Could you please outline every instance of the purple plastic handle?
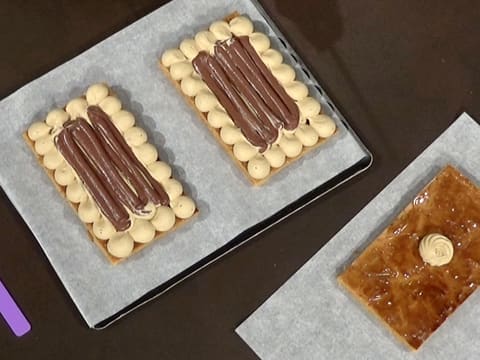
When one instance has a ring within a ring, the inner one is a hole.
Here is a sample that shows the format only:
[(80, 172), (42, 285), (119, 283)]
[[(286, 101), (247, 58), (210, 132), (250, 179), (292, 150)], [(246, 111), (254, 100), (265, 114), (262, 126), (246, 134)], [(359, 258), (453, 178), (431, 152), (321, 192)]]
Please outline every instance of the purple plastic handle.
[(7, 290), (2, 282), (0, 280), (0, 313), (16, 336), (18, 337), (22, 336), (27, 333), (32, 329), (30, 324)]

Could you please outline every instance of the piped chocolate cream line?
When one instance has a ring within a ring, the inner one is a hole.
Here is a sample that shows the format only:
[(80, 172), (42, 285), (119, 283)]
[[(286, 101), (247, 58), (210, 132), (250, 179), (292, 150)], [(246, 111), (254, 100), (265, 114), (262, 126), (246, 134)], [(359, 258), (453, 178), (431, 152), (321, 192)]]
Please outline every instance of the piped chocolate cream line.
[(88, 106), (87, 113), (89, 118), (94, 128), (102, 138), (112, 160), (132, 185), (141, 199), (147, 199), (156, 205), (163, 205), (165, 206), (169, 204), (169, 199), (168, 195), (160, 184), (153, 178), (145, 167), (140, 162), (126, 142), (122, 135), (110, 120), (108, 115), (98, 106)]
[(101, 211), (118, 231), (125, 231), (130, 227), (131, 223), (126, 207), (133, 213), (143, 215), (147, 213), (146, 206), (149, 200), (156, 205), (169, 205), (169, 198), (162, 185), (155, 180), (137, 158), (120, 133), (113, 124), (107, 114), (97, 106), (91, 106), (86, 110), (92, 126), (83, 117), (65, 123), (63, 129), (56, 138), (55, 142), (58, 149), (65, 159), (74, 169), (99, 207)]
[(74, 122), (69, 122), (66, 126), (57, 136), (55, 140), (56, 146), (59, 151), (65, 159), (75, 171), (78, 175), (100, 210), (104, 215), (113, 225), (118, 231), (123, 231), (129, 228), (131, 223), (128, 213), (124, 207), (118, 202), (114, 198), (107, 189), (107, 188), (99, 178), (95, 171), (87, 161), (83, 153), (76, 143), (68, 126)]
[(249, 42), (248, 37), (234, 37), (223, 42), (217, 42), (214, 49), (214, 57), (204, 52), (200, 52), (192, 62), (195, 69), (216, 96), (250, 143), (255, 146), (259, 147), (262, 152), (277, 140), (281, 127), (291, 131), (299, 125), (299, 111), (297, 106), (263, 62)]

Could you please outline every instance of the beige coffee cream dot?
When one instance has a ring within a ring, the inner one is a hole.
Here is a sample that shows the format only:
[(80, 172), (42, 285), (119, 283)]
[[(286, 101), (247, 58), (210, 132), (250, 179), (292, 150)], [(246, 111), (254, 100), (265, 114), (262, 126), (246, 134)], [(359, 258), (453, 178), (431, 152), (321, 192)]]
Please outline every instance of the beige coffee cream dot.
[(195, 98), (195, 104), (196, 106), (201, 112), (206, 113), (214, 109), (219, 103), (217, 99), (214, 94), (210, 91), (206, 89), (201, 89), (203, 90), (200, 90)]
[(43, 136), (36, 140), (34, 146), (35, 150), (39, 155), (43, 156), (48, 152), (55, 147), (53, 140), (53, 137), (47, 134)]
[(283, 58), (279, 51), (278, 51), (274, 49), (268, 49), (261, 54), (261, 58), (264, 63), (270, 68), (280, 65), (283, 61)]
[(158, 207), (155, 215), (151, 222), (157, 231), (165, 232), (168, 231), (174, 227), (176, 220), (175, 214), (171, 208), (167, 206)]
[(86, 94), (86, 99), (88, 104), (91, 105), (97, 105), (107, 97), (109, 93), (109, 88), (104, 84), (94, 84), (87, 89)]
[(220, 40), (221, 41), (226, 40), (232, 37), (232, 33), (230, 32), (230, 28), (228, 23), (224, 21), (217, 21), (211, 24), (209, 29), (211, 33), (215, 36), (216, 40)]
[(110, 116), (120, 111), (122, 107), (122, 105), (120, 101), (117, 97), (112, 96), (108, 96), (102, 100), (98, 105), (106, 114)]
[(43, 159), (43, 163), (46, 168), (50, 170), (54, 170), (60, 166), (63, 163), (64, 159), (56, 149), (54, 146), (53, 148), (46, 153)]
[(250, 35), (249, 40), (251, 44), (259, 54), (263, 53), (265, 51), (270, 48), (270, 39), (264, 34), (259, 32), (255, 32)]
[(275, 66), (270, 69), (272, 73), (279, 82), (283, 85), (289, 84), (293, 82), (296, 76), (295, 71), (292, 67), (286, 64), (281, 64)]
[(311, 117), (319, 114), (321, 110), (321, 106), (319, 102), (315, 99), (311, 97), (307, 97), (296, 103), (298, 106), (302, 116), (306, 118), (310, 118)]
[(271, 145), (273, 146), (269, 149), (263, 154), (265, 158), (270, 164), (271, 167), (275, 168), (279, 168), (285, 164), (286, 159), (286, 155), (278, 145)]
[(87, 198), (87, 194), (83, 188), (79, 181), (76, 180), (67, 185), (66, 194), (68, 200), (73, 203), (79, 203), (83, 201)]
[(303, 146), (310, 147), (314, 145), (318, 142), (318, 138), (319, 136), (317, 133), (311, 126), (307, 125), (300, 125), (298, 129), (296, 130), (295, 135), (300, 141), (303, 145)]
[(328, 138), (334, 134), (336, 129), (336, 125), (334, 121), (327, 115), (321, 114), (310, 118), (309, 121), (311, 127), (317, 132), (320, 137), (324, 138)]
[(132, 227), (128, 232), (135, 242), (140, 243), (149, 243), (154, 239), (155, 235), (155, 229), (151, 222), (146, 220), (140, 219), (135, 219)]
[(247, 168), (249, 173), (252, 177), (253, 178), (259, 180), (266, 178), (270, 173), (271, 168), (269, 162), (262, 156), (256, 156), (248, 162)]
[(308, 96), (308, 89), (306, 85), (301, 82), (297, 81), (293, 81), (290, 83), (285, 85), (285, 89), (288, 95), (292, 98), (297, 101), (300, 101), (304, 99)]
[(192, 60), (198, 55), (199, 51), (199, 50), (194, 39), (184, 39), (180, 44), (180, 49), (183, 54), (187, 59), (191, 61)]
[(162, 185), (167, 193), (169, 197), (170, 201), (172, 201), (178, 198), (183, 192), (183, 187), (181, 183), (177, 180), (172, 178), (170, 178), (162, 181)]
[(206, 87), (205, 83), (200, 79), (196, 78), (193, 76), (187, 76), (181, 80), (181, 89), (183, 93), (189, 97), (194, 97), (198, 94), (200, 90), (205, 89)]
[(124, 132), (128, 130), (129, 128), (133, 127), (135, 123), (135, 119), (132, 113), (129, 112), (125, 110), (120, 110), (122, 111), (117, 112), (111, 116), (112, 121), (119, 131)]
[(75, 177), (75, 176), (70, 166), (65, 162), (64, 162), (58, 167), (57, 167), (54, 173), (54, 178), (57, 183), (62, 186), (66, 186), (74, 181)]
[(79, 217), (83, 222), (88, 224), (93, 223), (100, 220), (100, 216), (101, 216), (98, 208), (93, 201), (93, 200), (88, 197), (83, 201), (81, 202), (78, 208), (78, 213)]
[(171, 206), (176, 216), (181, 219), (186, 219), (192, 217), (195, 212), (196, 207), (192, 199), (186, 196), (183, 195), (171, 202)]
[(182, 61), (171, 65), (170, 70), (170, 74), (173, 79), (177, 81), (179, 81), (184, 78), (191, 75), (193, 72), (193, 67), (190, 61)]
[(45, 121), (49, 126), (57, 128), (57, 127), (61, 127), (65, 122), (69, 120), (70, 117), (68, 113), (62, 109), (55, 109), (51, 111), (47, 114), (46, 121)]
[(246, 162), (252, 159), (258, 152), (258, 150), (254, 147), (248, 143), (244, 141), (240, 141), (236, 143), (235, 143), (233, 147), (233, 151), (234, 155), (238, 160), (242, 162)]
[(243, 136), (240, 129), (232, 126), (227, 125), (223, 127), (222, 127), (220, 131), (220, 136), (224, 143), (228, 145), (232, 145), (238, 142), (243, 140)]
[(107, 245), (107, 251), (115, 257), (120, 258), (125, 258), (129, 256), (132, 252), (134, 248), (134, 241), (132, 237), (127, 233), (117, 233), (108, 240)]
[(150, 173), (155, 180), (161, 183), (165, 180), (171, 177), (172, 171), (171, 167), (166, 163), (161, 161), (155, 161), (147, 166), (147, 168)]
[(72, 100), (67, 104), (65, 109), (68, 114), (69, 114), (71, 119), (73, 120), (79, 117), (85, 117), (86, 111), (88, 104), (86, 100), (82, 98), (77, 98)]
[(101, 240), (106, 240), (110, 238), (115, 234), (116, 234), (116, 231), (114, 227), (105, 217), (101, 217), (101, 218), (94, 222), (93, 225), (92, 229), (95, 236), (96, 237)]
[(253, 31), (254, 30), (253, 23), (247, 18), (243, 16), (238, 16), (231, 20), (229, 24), (230, 26), (230, 30), (234, 35), (239, 36), (246, 36), (250, 35)]
[(169, 49), (164, 52), (162, 56), (161, 61), (164, 66), (168, 68), (174, 64), (185, 61), (186, 59), (185, 55), (178, 49)]
[(137, 158), (145, 165), (148, 165), (154, 163), (158, 158), (158, 152), (156, 148), (152, 144), (148, 143), (145, 143), (138, 146), (133, 147), (132, 149)]
[(207, 120), (209, 124), (213, 127), (217, 129), (221, 128), (227, 125), (233, 125), (233, 122), (230, 117), (225, 111), (220, 109), (217, 107), (213, 109), (207, 114)]
[(33, 122), (29, 127), (27, 131), (27, 135), (31, 141), (36, 141), (43, 137), (48, 135), (51, 129), (45, 122)]
[(147, 142), (147, 135), (145, 131), (141, 128), (134, 126), (125, 131), (124, 136), (126, 141), (128, 145), (132, 147), (141, 145)]
[(212, 32), (208, 31), (201, 31), (195, 35), (195, 42), (198, 49), (202, 51), (202, 50), (207, 52), (213, 55), (213, 51), (216, 40), (217, 40)]
[(293, 158), (299, 155), (302, 151), (303, 147), (301, 142), (293, 135), (286, 135), (284, 136), (283, 136), (279, 144), (279, 146), (286, 155), (287, 157), (292, 158)]

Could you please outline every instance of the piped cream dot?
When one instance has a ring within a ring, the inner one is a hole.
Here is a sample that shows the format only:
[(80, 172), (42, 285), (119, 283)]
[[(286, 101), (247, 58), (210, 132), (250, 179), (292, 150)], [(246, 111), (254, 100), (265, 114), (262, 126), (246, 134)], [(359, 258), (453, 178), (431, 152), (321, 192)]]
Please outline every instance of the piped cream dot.
[(33, 122), (29, 127), (27, 131), (28, 136), (32, 141), (36, 141), (45, 136), (48, 135), (51, 129), (45, 122)]
[(263, 154), (265, 158), (270, 164), (271, 167), (276, 168), (283, 166), (286, 160), (286, 155), (278, 145), (272, 145), (272, 147), (265, 152)]
[(88, 197), (87, 198), (87, 199), (83, 201), (79, 204), (78, 211), (79, 218), (85, 223), (93, 223), (100, 220), (100, 212), (98, 208), (94, 202)]
[(186, 219), (192, 217), (195, 212), (195, 208), (196, 210), (195, 204), (192, 199), (186, 196), (181, 196), (171, 202), (171, 206), (176, 216), (181, 219)]
[(169, 197), (170, 201), (172, 201), (176, 199), (183, 194), (183, 187), (181, 183), (177, 180), (172, 178), (169, 178), (162, 181), (162, 185), (164, 189), (167, 193)]
[(51, 111), (50, 111), (47, 116), (46, 118), (46, 122), (49, 126), (54, 127), (61, 127), (65, 122), (69, 120), (70, 117), (68, 113), (62, 109), (55, 109)]
[(303, 145), (304, 146), (309, 147), (315, 145), (318, 141), (318, 135), (317, 133), (311, 126), (307, 125), (300, 125), (298, 129), (295, 131), (295, 135), (300, 141)]
[(201, 31), (195, 35), (195, 42), (199, 50), (209, 52), (207, 53), (213, 54), (213, 51), (216, 40), (217, 40), (213, 33), (209, 31)]
[(187, 76), (181, 80), (181, 89), (184, 94), (190, 97), (195, 97), (201, 89), (206, 89), (206, 85), (205, 84), (201, 79), (193, 77), (194, 76)]
[(231, 20), (229, 24), (230, 25), (230, 29), (233, 34), (237, 36), (246, 36), (250, 35), (253, 31), (254, 30), (253, 23), (247, 18), (243, 16), (238, 16)]
[(162, 55), (161, 61), (164, 66), (168, 68), (174, 64), (187, 60), (184, 54), (178, 49), (170, 49), (165, 51)]
[(62, 186), (66, 186), (73, 182), (75, 178), (75, 176), (70, 166), (65, 162), (63, 162), (60, 166), (55, 169), (54, 176), (55, 180), (58, 184)]
[(233, 125), (233, 122), (230, 117), (225, 111), (220, 109), (218, 107), (213, 109), (208, 113), (207, 118), (209, 124), (213, 127), (217, 129), (227, 125)]
[(101, 218), (94, 222), (93, 225), (92, 229), (95, 236), (96, 237), (101, 240), (106, 240), (112, 237), (116, 232), (116, 230), (109, 220), (108, 221), (105, 217), (101, 217)]
[(198, 55), (199, 51), (194, 39), (184, 39), (180, 44), (180, 49), (185, 56), (187, 58), (191, 61), (192, 60)]
[(242, 162), (246, 162), (252, 159), (258, 153), (258, 149), (255, 148), (246, 142), (245, 141), (241, 141), (234, 144), (233, 149), (234, 156), (240, 161)]
[(301, 153), (303, 148), (302, 144), (295, 136), (291, 135), (284, 135), (279, 143), (280, 147), (287, 157), (292, 158), (297, 156)]
[(166, 163), (161, 161), (155, 161), (147, 166), (147, 168), (150, 173), (155, 180), (161, 183), (162, 182), (167, 179), (171, 177), (172, 171), (171, 167)]
[(303, 117), (308, 118), (319, 114), (321, 110), (321, 106), (319, 102), (315, 99), (307, 96), (307, 97), (298, 102), (297, 103), (298, 106), (301, 113)]
[(213, 93), (208, 90), (204, 89), (203, 89), (201, 90), (200, 90), (195, 98), (195, 104), (196, 106), (201, 112), (206, 113), (214, 109), (219, 103), (217, 99)]
[(170, 74), (174, 80), (179, 81), (184, 78), (191, 75), (193, 72), (193, 67), (190, 61), (184, 61), (172, 65), (170, 68)]
[(60, 166), (63, 162), (63, 158), (54, 146), (53, 148), (48, 151), (44, 156), (43, 159), (43, 163), (46, 168), (52, 170), (54, 170)]
[(108, 96), (102, 100), (98, 105), (106, 114), (110, 116), (120, 111), (122, 107), (122, 105), (120, 101), (117, 97), (112, 96)]
[(85, 117), (86, 111), (88, 105), (87, 101), (83, 98), (77, 98), (72, 100), (67, 104), (65, 109), (66, 111), (70, 116), (70, 118), (74, 120), (79, 117)]
[(227, 125), (227, 126), (222, 127), (220, 131), (220, 136), (224, 143), (231, 145), (243, 140), (243, 134), (242, 134), (240, 129), (239, 128)]
[(142, 210), (141, 213), (134, 213), (132, 214), (134, 218), (142, 219), (147, 220), (151, 220), (155, 215), (156, 210), (156, 206), (151, 202), (148, 202)]
[(136, 219), (133, 224), (132, 228), (128, 232), (135, 242), (140, 243), (149, 243), (154, 239), (155, 235), (155, 229), (151, 222), (146, 220), (140, 219)]
[(79, 182), (80, 181), (74, 181), (69, 184), (68, 185), (66, 189), (66, 195), (68, 200), (73, 203), (79, 203), (86, 200), (87, 196), (87, 194), (83, 187)]
[(302, 100), (308, 96), (308, 89), (306, 85), (301, 82), (297, 81), (294, 81), (290, 83), (285, 85), (285, 89), (288, 95), (293, 99), (297, 101), (301, 101)]
[(171, 208), (166, 206), (161, 206), (157, 208), (157, 211), (154, 217), (151, 221), (152, 225), (154, 226), (157, 231), (165, 232), (173, 228), (175, 224), (176, 220), (175, 214)]
[(250, 35), (249, 38), (250, 43), (260, 55), (262, 53), (265, 51), (270, 48), (270, 40), (267, 35), (264, 34), (259, 32), (255, 32)]
[(209, 29), (211, 33), (215, 36), (216, 40), (220, 40), (221, 41), (226, 40), (232, 37), (232, 34), (228, 23), (224, 21), (217, 21), (211, 24)]
[(48, 135), (44, 135), (35, 141), (34, 147), (36, 152), (40, 155), (43, 156), (49, 151), (55, 147), (52, 136)]
[(295, 75), (295, 70), (289, 65), (285, 64), (281, 64), (275, 66), (271, 68), (271, 72), (280, 83), (284, 85), (287, 84), (291, 83), (295, 78), (296, 74)]
[(95, 84), (89, 87), (86, 92), (86, 99), (89, 105), (97, 105), (108, 96), (109, 92), (109, 88), (104, 84)]
[(137, 158), (138, 158), (143, 164), (148, 165), (154, 162), (158, 159), (158, 153), (157, 149), (151, 144), (149, 143), (145, 143), (138, 146), (133, 147), (132, 149)]
[(117, 233), (110, 238), (107, 243), (107, 251), (115, 257), (120, 258), (124, 258), (129, 256), (132, 252), (134, 248), (134, 241), (132, 237), (127, 233)]
[(261, 58), (264, 63), (270, 68), (274, 67), (281, 64), (283, 62), (283, 58), (279, 51), (278, 51), (274, 49), (268, 49), (261, 54)]
[(248, 162), (247, 168), (250, 175), (251, 176), (255, 179), (260, 180), (266, 178), (270, 173), (271, 168), (269, 162), (262, 156), (256, 156)]
[(312, 128), (317, 132), (319, 136), (323, 138), (327, 138), (331, 136), (335, 133), (336, 129), (336, 125), (332, 118), (327, 115), (323, 114), (319, 114), (309, 119), (309, 123)]
[(128, 145), (132, 147), (141, 145), (147, 142), (147, 135), (144, 129), (134, 126), (125, 131), (124, 136), (126, 141)]
[(135, 119), (133, 115), (133, 114), (125, 110), (122, 110), (117, 112), (111, 116), (112, 121), (119, 131), (124, 132), (135, 125)]

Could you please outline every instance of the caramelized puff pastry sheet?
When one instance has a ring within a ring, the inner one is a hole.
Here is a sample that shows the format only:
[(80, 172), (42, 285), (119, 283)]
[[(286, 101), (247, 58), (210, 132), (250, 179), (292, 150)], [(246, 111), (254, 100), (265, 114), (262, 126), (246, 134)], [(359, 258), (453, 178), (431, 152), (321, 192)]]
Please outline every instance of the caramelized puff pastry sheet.
[[(73, 208), (86, 228), (90, 237), (112, 264), (116, 264), (149, 245), (155, 239), (159, 239), (167, 233), (174, 231), (188, 221), (198, 212), (192, 199), (184, 193), (182, 184), (172, 177), (172, 171), (169, 165), (159, 159), (157, 149), (148, 142), (146, 131), (135, 125), (134, 115), (122, 108), (121, 103), (106, 84), (94, 84), (88, 88), (84, 96), (72, 100), (62, 109), (52, 109), (44, 119), (33, 123), (23, 135), (24, 139), (59, 192)], [(164, 190), (168, 196), (167, 203), (155, 206), (149, 202), (146, 207), (145, 214), (136, 214), (129, 212), (130, 227), (123, 231), (118, 231), (104, 215), (81, 179), (59, 150), (54, 140), (74, 120), (82, 118), (90, 122), (88, 111), (93, 108), (106, 115), (121, 135), (136, 158), (148, 173)]]
[[(159, 61), (160, 68), (206, 125), (217, 140), (254, 186), (262, 184), (288, 165), (319, 146), (336, 132), (335, 122), (327, 115), (323, 113), (319, 102), (310, 96), (307, 86), (299, 81), (295, 80), (296, 74), (292, 67), (284, 63), (282, 53), (270, 47), (270, 38), (263, 33), (255, 31), (253, 23), (246, 17), (235, 13), (222, 20), (213, 22), (207, 30), (200, 31), (192, 38), (183, 39), (178, 48), (165, 51)], [(228, 112), (202, 78), (194, 69), (193, 64), (201, 51), (213, 55), (216, 44), (246, 36), (263, 63), (293, 102), (297, 105), (299, 113), (298, 126), (291, 130), (280, 129), (278, 138), (264, 151), (250, 142), (239, 127), (234, 122)]]
[[(452, 166), (447, 166), (424, 188), (396, 218), (358, 257), (338, 278), (339, 282), (362, 304), (382, 321), (385, 326), (404, 343), (414, 350), (418, 349), (430, 336), (476, 289), (480, 281), (480, 189)], [(447, 265), (433, 266), (423, 261), (419, 251), (421, 239), (430, 234), (441, 234), (451, 240), (454, 248), (453, 257)]]

